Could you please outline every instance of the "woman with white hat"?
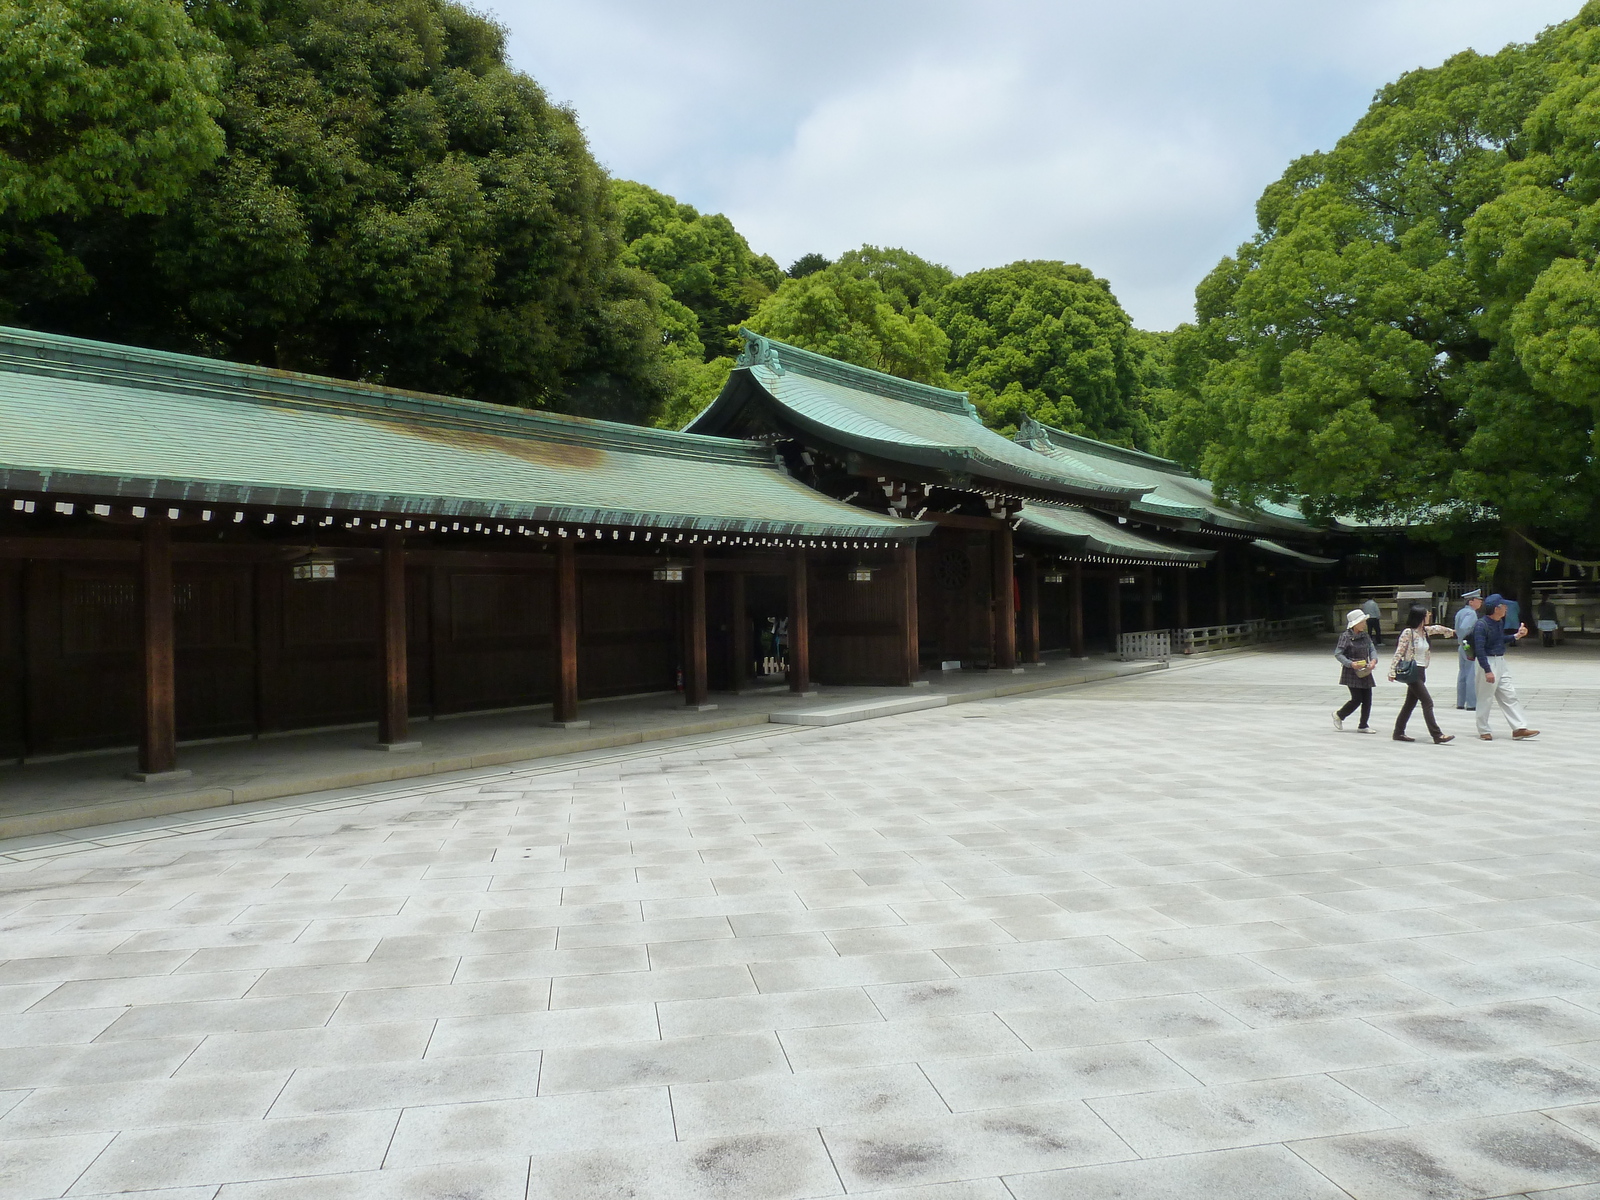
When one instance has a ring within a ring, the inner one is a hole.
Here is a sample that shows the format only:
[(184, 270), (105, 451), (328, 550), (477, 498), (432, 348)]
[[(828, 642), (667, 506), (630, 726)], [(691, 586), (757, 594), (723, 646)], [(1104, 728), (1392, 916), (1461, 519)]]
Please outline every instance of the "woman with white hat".
[(1367, 615), (1362, 609), (1353, 609), (1346, 614), (1346, 629), (1340, 636), (1334, 654), (1342, 667), (1340, 681), (1350, 691), (1350, 700), (1333, 714), (1334, 727), (1342, 731), (1344, 719), (1360, 708), (1360, 721), (1357, 732), (1375, 733), (1369, 726), (1374, 685), (1373, 672), (1377, 664), (1376, 651), (1367, 630)]

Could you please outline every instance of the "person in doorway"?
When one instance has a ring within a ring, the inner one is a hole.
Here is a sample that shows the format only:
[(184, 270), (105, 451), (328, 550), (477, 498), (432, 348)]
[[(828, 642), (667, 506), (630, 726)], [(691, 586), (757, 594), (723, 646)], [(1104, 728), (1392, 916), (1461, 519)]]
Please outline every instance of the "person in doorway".
[(1444, 734), (1435, 720), (1432, 699), (1426, 685), (1426, 671), (1431, 662), (1429, 636), (1454, 637), (1453, 629), (1429, 623), (1433, 613), (1422, 607), (1413, 607), (1410, 611), (1406, 624), (1397, 637), (1395, 651), (1387, 676), (1394, 681), (1407, 662), (1411, 664), (1406, 674), (1407, 695), (1398, 714), (1393, 733), (1393, 740), (1407, 742), (1416, 740), (1406, 735), (1406, 726), (1413, 711), (1420, 705), (1424, 721), (1434, 742), (1439, 745), (1453, 740), (1454, 735)]
[(1367, 631), (1374, 646), (1379, 645), (1381, 640), (1381, 610), (1375, 599), (1370, 597), (1363, 602), (1361, 608), (1367, 619)]
[(1367, 630), (1368, 616), (1362, 609), (1354, 609), (1346, 614), (1347, 629), (1340, 635), (1334, 654), (1341, 665), (1340, 683), (1348, 688), (1350, 699), (1332, 715), (1335, 729), (1342, 730), (1344, 719), (1360, 709), (1359, 733), (1374, 733), (1369, 724), (1374, 686), (1373, 671), (1377, 664), (1375, 650)]
[(1504, 626), (1508, 605), (1502, 596), (1495, 594), (1485, 599), (1479, 620), (1472, 632), (1472, 641), (1478, 672), (1476, 703), (1476, 721), (1479, 738), (1492, 741), (1489, 720), (1493, 707), (1497, 702), (1511, 726), (1513, 740), (1526, 740), (1538, 736), (1539, 731), (1529, 728), (1506, 665), (1505, 653), (1508, 645), (1527, 635), (1526, 625), (1519, 625), (1517, 633), (1507, 636)]
[(1537, 606), (1537, 626), (1541, 633), (1542, 644), (1549, 649), (1556, 645), (1556, 634), (1559, 628), (1559, 623), (1556, 608), (1547, 594)]
[(1479, 618), (1479, 612), (1483, 602), (1481, 589), (1473, 589), (1463, 593), (1463, 606), (1455, 615), (1454, 623), (1455, 635), (1459, 642), (1458, 657), (1457, 700), (1456, 706), (1457, 710), (1473, 710), (1476, 705), (1476, 666), (1472, 657), (1471, 640), (1472, 631)]

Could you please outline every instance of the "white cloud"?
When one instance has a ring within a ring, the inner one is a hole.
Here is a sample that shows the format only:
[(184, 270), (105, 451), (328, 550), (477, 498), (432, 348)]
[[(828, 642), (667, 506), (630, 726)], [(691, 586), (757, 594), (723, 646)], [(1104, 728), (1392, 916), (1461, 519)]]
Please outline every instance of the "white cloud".
[(1486, 53), (1574, 14), (1578, 0), (1251, 0), (1201, 6), (1189, 0), (922, 0), (814, 0), (806, 6), (709, 0), (669, 6), (642, 0), (500, 0), (513, 58), (579, 113), (598, 156), (615, 174), (649, 183), (709, 211), (726, 211), (756, 247), (785, 263), (812, 249), (831, 254), (865, 243), (900, 245), (964, 271), (1028, 257), (1076, 260), (1107, 277), (1138, 323), (1156, 329), (1189, 318), (1194, 283), (1253, 229), (1253, 201), (1296, 155), (1328, 146), (1362, 114), (1374, 90), (1406, 69), (1436, 63), (1468, 45)]

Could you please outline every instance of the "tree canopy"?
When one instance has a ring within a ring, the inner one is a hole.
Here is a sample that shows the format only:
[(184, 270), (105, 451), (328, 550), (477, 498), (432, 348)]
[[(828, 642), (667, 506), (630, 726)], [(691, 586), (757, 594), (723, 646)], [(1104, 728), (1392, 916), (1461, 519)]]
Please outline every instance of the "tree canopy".
[(1173, 337), (1170, 374), (1178, 395), (1167, 444), (1238, 497), (1302, 497), (1313, 511), (1429, 522), (1442, 532), (1489, 519), (1508, 529), (1507, 553), (1520, 549), (1519, 528), (1592, 530), (1600, 491), (1593, 434), (1600, 395), (1600, 224), (1595, 203), (1600, 197), (1600, 5), (1591, 1), (1575, 19), (1494, 55), (1459, 54), (1437, 68), (1411, 72), (1380, 92), (1368, 112), (1332, 151), (1300, 158), (1260, 199), (1257, 236), (1218, 266), (1197, 290), (1197, 323)]
[(753, 331), (849, 362), (920, 382), (942, 384), (950, 339), (910, 297), (920, 298), (926, 281), (948, 272), (901, 250), (880, 251), (870, 246), (801, 277), (787, 279), (746, 323)]
[(784, 275), (771, 257), (755, 254), (725, 215), (700, 213), (693, 207), (637, 182), (617, 181), (612, 185), (621, 223), (625, 265), (642, 268), (668, 287), (674, 299), (692, 311), (698, 321), (698, 337), (708, 358), (738, 353), (737, 329), (782, 282)]
[(1104, 281), (1080, 266), (1050, 261), (1029, 261), (970, 273), (942, 288), (932, 303), (934, 316), (951, 341), (950, 372), (990, 425), (1011, 431), (1028, 416), (1049, 425), (1130, 446), (1148, 445), (1151, 427), (1144, 408), (1139, 356), (1132, 343), (1132, 323)]
[(574, 114), (550, 102), (535, 82), (506, 66), (501, 28), (449, 0), (256, 0), (255, 4), (196, 6), (190, 41), (225, 46), (229, 63), (216, 122), (227, 151), (192, 177), (163, 213), (80, 219), (69, 213), (48, 229), (93, 285), (37, 297), (22, 307), (21, 320), (47, 328), (518, 404), (549, 406), (638, 420), (659, 404), (672, 383), (663, 357), (659, 286), (647, 274), (624, 263), (609, 181), (589, 152)]

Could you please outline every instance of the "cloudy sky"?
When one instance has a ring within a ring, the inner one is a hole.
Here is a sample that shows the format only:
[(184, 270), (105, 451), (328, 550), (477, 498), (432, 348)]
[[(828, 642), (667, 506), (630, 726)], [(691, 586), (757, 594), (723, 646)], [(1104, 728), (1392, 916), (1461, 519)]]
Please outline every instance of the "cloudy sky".
[(511, 56), (558, 100), (576, 108), (599, 159), (617, 176), (640, 180), (708, 211), (725, 211), (755, 247), (785, 264), (813, 249), (831, 256), (862, 243), (902, 246), (963, 272), (1026, 258), (1076, 260), (1107, 278), (1139, 326), (1165, 329), (1191, 316), (1194, 283), (1251, 232), (1253, 201), (1295, 155), (1330, 146), (1364, 111), (1375, 89), (1407, 69), (1438, 63), (1463, 48), (1491, 51), (1575, 14), (1581, 0), (874, 0), (819, 0), (782, 4), (753, 0), (490, 0), (488, 7), (511, 29)]

